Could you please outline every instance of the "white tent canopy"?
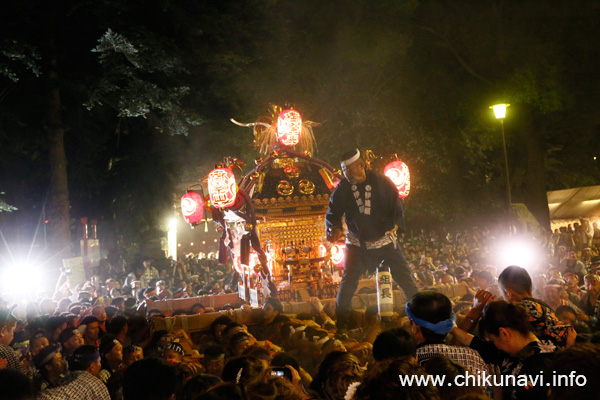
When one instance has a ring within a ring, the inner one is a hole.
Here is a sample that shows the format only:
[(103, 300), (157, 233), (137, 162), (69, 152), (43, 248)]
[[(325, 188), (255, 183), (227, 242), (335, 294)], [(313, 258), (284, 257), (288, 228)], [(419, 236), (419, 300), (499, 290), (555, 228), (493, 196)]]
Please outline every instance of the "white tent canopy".
[(600, 220), (600, 185), (568, 189), (547, 192), (548, 203), (549, 205), (550, 217), (554, 229), (554, 224), (563, 224), (576, 222), (581, 218), (589, 219), (591, 221), (596, 221)]

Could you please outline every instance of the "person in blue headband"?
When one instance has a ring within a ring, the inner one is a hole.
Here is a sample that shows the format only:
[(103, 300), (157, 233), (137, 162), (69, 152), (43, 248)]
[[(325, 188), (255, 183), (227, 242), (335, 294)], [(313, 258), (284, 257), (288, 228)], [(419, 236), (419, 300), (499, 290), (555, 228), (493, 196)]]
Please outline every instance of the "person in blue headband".
[(405, 306), (406, 313), (411, 322), (411, 329), (417, 343), (417, 358), (420, 364), (425, 365), (430, 359), (441, 356), (446, 357), (468, 369), (474, 374), (488, 372), (486, 364), (478, 352), (468, 347), (449, 345), (445, 343), (448, 334), (452, 331), (456, 317), (452, 310), (452, 304), (449, 298), (442, 293), (430, 291), (423, 291), (415, 294)]

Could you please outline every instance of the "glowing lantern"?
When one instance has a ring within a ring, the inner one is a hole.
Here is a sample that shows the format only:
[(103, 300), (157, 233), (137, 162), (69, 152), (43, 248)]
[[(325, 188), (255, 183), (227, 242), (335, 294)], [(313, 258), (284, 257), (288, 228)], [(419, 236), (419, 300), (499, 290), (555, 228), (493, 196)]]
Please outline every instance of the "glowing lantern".
[(331, 251), (331, 261), (337, 266), (338, 266), (342, 265), (345, 257), (345, 244), (344, 244), (337, 243), (332, 246)]
[(237, 186), (233, 172), (229, 169), (225, 168), (217, 168), (210, 172), (208, 176), (208, 189), (211, 202), (216, 208), (223, 208), (231, 206), (236, 202)]
[(408, 196), (410, 189), (410, 175), (408, 167), (404, 162), (400, 161), (394, 161), (385, 166), (384, 173), (388, 178), (390, 178), (398, 190), (399, 197), (404, 198)]
[(277, 126), (277, 133), (279, 141), (286, 146), (295, 146), (299, 142), (302, 128), (302, 119), (300, 113), (294, 110), (284, 110), (279, 114)]
[[(337, 243), (332, 245), (330, 249), (330, 255), (332, 263), (338, 266), (342, 266), (345, 256), (345, 244), (341, 243)], [(327, 256), (328, 252), (327, 247), (323, 244), (319, 244), (319, 252), (321, 257)]]
[(196, 224), (202, 221), (203, 215), (204, 204), (203, 199), (201, 195), (195, 192), (188, 192), (182, 196), (181, 201), (181, 207), (183, 216), (185, 221), (190, 224)]

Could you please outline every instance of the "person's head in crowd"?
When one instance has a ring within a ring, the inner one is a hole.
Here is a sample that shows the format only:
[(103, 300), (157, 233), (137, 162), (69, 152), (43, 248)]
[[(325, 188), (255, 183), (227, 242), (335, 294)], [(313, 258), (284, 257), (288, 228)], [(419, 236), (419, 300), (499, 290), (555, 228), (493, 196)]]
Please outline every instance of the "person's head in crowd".
[(72, 354), (75, 349), (80, 346), (84, 344), (84, 340), (82, 334), (78, 329), (72, 328), (65, 328), (59, 337), (59, 341), (63, 348), (63, 352), (67, 355)]
[(148, 269), (152, 267), (153, 261), (154, 261), (152, 257), (147, 256), (142, 259), (142, 264), (144, 269)]
[(163, 360), (154, 358), (148, 358), (133, 363), (126, 369), (123, 378), (123, 400), (171, 400), (176, 390), (177, 381), (175, 368), (170, 364)]
[(243, 386), (230, 382), (224, 382), (214, 386), (210, 388), (199, 396), (194, 399), (196, 400), (247, 400), (242, 389)]
[(182, 400), (196, 400), (198, 395), (206, 391), (212, 387), (223, 382), (221, 379), (213, 374), (199, 374), (189, 379), (185, 384), (182, 391)]
[(58, 311), (63, 312), (68, 311), (69, 307), (72, 302), (71, 299), (67, 298), (62, 298), (62, 299), (58, 301), (57, 310)]
[(432, 291), (423, 291), (415, 294), (410, 302), (406, 302), (405, 311), (412, 324), (411, 328), (417, 343), (427, 342), (438, 343), (444, 340), (453, 327), (455, 319), (455, 315), (452, 309), (452, 304), (449, 298), (445, 295), (441, 293)]
[(462, 266), (457, 266), (453, 269), (452, 274), (457, 281), (465, 277), (466, 277), (466, 272), (464, 267)]
[(534, 275), (532, 278), (532, 289), (535, 290), (535, 294), (541, 296), (541, 293), (543, 293), (543, 289), (546, 284), (549, 280), (546, 274), (542, 273), (541, 273)]
[(126, 298), (124, 303), (125, 309), (125, 311), (135, 311), (136, 303), (136, 299), (132, 297), (128, 297), (130, 298)]
[(80, 291), (78, 295), (78, 302), (92, 303), (91, 302), (93, 297), (91, 293), (86, 291)]
[(265, 348), (257, 345), (253, 345), (246, 348), (242, 354), (242, 355), (247, 356), (251, 356), (256, 358), (260, 360), (264, 363), (265, 368), (269, 367), (271, 360), (271, 355), (269, 351)]
[(577, 322), (577, 314), (575, 310), (571, 307), (566, 305), (561, 305), (555, 309), (555, 314), (560, 321), (566, 324), (573, 325)]
[(379, 362), (389, 359), (405, 356), (416, 358), (416, 341), (413, 335), (404, 329), (398, 328), (394, 328), (382, 332), (377, 336), (374, 342), (372, 351), (374, 359)]
[(169, 342), (168, 337), (168, 331), (164, 330), (157, 330), (152, 333), (152, 335), (150, 343), (150, 347), (157, 348), (162, 351), (162, 348)]
[(73, 314), (74, 313), (69, 313), (66, 317), (67, 324), (67, 328), (76, 328), (79, 326), (80, 322), (80, 320), (79, 315)]
[(17, 319), (10, 310), (0, 310), (0, 344), (8, 346), (12, 341), (14, 336), (14, 332), (17, 324)]
[(67, 326), (66, 318), (58, 316), (50, 316), (47, 320), (45, 326), (45, 331), (46, 335), (51, 343), (58, 343), (58, 338), (60, 334)]
[(202, 303), (196, 303), (191, 306), (191, 311), (193, 315), (196, 314), (201, 315), (199, 314), (203, 314), (206, 312), (205, 308)]
[(476, 284), (479, 288), (484, 290), (488, 290), (490, 286), (494, 284), (494, 278), (492, 274), (489, 270), (480, 270), (473, 274), (474, 279)]
[(235, 322), (230, 322), (225, 328), (222, 332), (222, 336), (225, 340), (229, 340), (234, 334), (241, 332), (247, 332), (246, 327), (243, 325), (239, 323)]
[(342, 164), (342, 172), (347, 181), (353, 184), (358, 184), (363, 182), (366, 180), (366, 176), (365, 163), (361, 156), (361, 152), (357, 149), (353, 149), (342, 154), (340, 160)]
[(332, 337), (323, 343), (321, 347), (321, 356), (324, 357), (330, 353), (336, 351), (340, 351), (344, 352), (348, 350), (346, 348), (344, 345), (339, 339), (335, 338)]
[(71, 303), (68, 310), (70, 314), (79, 315), (84, 308), (83, 303), (79, 302), (78, 302)]
[(550, 280), (544, 287), (543, 297), (542, 299), (548, 303), (552, 308), (556, 307), (556, 304), (560, 304), (561, 296), (562, 285), (560, 284), (558, 280)]
[(182, 345), (176, 342), (168, 342), (162, 349), (162, 358), (170, 363), (179, 363), (183, 361), (185, 353)]
[(120, 296), (116, 296), (118, 297), (112, 297), (114, 298), (110, 301), (110, 305), (117, 308), (118, 311), (121, 312), (125, 311), (125, 298)]
[(99, 352), (101, 356), (102, 364), (103, 368), (109, 371), (113, 371), (119, 367), (123, 360), (123, 347), (121, 343), (115, 338), (111, 335), (105, 335), (102, 340), (99, 348)]
[(451, 284), (455, 283), (455, 279), (454, 278), (451, 274), (447, 273), (443, 274), (442, 273), (440, 280), (441, 284)]
[(4, 369), (0, 369), (0, 388), (2, 388), (0, 394), (0, 399), (5, 400), (32, 400), (35, 398), (34, 391), (28, 376), (15, 370), (6, 368)]
[(104, 307), (107, 317), (107, 323), (111, 323), (110, 322), (114, 316), (115, 317), (119, 312), (119, 310), (117, 307), (110, 305), (108, 305)]
[(229, 340), (229, 347), (230, 353), (234, 356), (238, 356), (242, 355), (247, 348), (251, 346), (251, 342), (250, 337), (246, 332), (241, 331), (232, 335)]
[(39, 303), (39, 307), (41, 315), (48, 315), (48, 316), (53, 314), (56, 308), (56, 305), (51, 299), (47, 298), (43, 298)]
[(578, 289), (580, 280), (578, 275), (574, 273), (569, 272), (564, 274), (564, 278), (566, 283), (566, 287), (570, 289)]
[[(469, 372), (468, 369), (446, 357), (433, 357), (424, 364), (424, 367), (427, 373), (432, 376), (445, 376), (448, 382), (454, 382), (454, 379), (458, 376), (466, 377)], [(472, 393), (483, 394), (482, 388), (467, 380), (466, 379), (463, 386), (455, 385), (450, 386), (446, 385), (441, 385), (437, 387), (441, 400), (453, 400), (462, 395)]]
[(81, 321), (81, 325), (77, 328), (82, 332), (85, 344), (96, 345), (96, 341), (98, 340), (100, 331), (100, 325), (98, 320), (95, 316), (91, 315), (86, 315)]
[(263, 314), (264, 323), (267, 324), (272, 323), (275, 317), (283, 312), (283, 306), (281, 302), (277, 299), (272, 297), (268, 297), (264, 300), (264, 304), (262, 308)]
[(100, 328), (103, 332), (106, 332), (106, 323), (108, 318), (105, 310), (104, 306), (94, 306), (92, 309), (92, 315), (96, 317), (98, 321)]
[(47, 381), (51, 383), (59, 379), (62, 374), (66, 372), (67, 364), (63, 358), (58, 345), (50, 345), (40, 350), (40, 351), (33, 359), (34, 365), (39, 371), (42, 377)]
[(600, 293), (600, 276), (593, 274), (587, 274), (584, 278), (584, 284), (585, 290), (591, 293), (597, 294)]
[(600, 345), (589, 343), (579, 343), (575, 345), (557, 353), (547, 370), (552, 372), (555, 376), (574, 377), (574, 382), (571, 381), (567, 382), (559, 379), (558, 382), (552, 382), (549, 399), (554, 400), (570, 399), (585, 400), (597, 399), (600, 392), (600, 381), (597, 376), (600, 376)]
[(128, 330), (128, 319), (123, 316), (114, 316), (109, 323), (108, 332), (114, 335), (122, 342), (126, 339)]
[(250, 356), (243, 356), (239, 357), (236, 357), (229, 360), (225, 363), (221, 377), (223, 381), (228, 382), (244, 384), (247, 380), (259, 376), (264, 370), (264, 365), (262, 361)]
[(131, 365), (131, 364), (144, 358), (143, 351), (142, 347), (134, 345), (129, 345), (123, 348), (123, 364), (127, 367)]
[(526, 346), (537, 339), (531, 328), (525, 308), (517, 304), (499, 300), (487, 304), (483, 311), (483, 314), (479, 326), (480, 334), (489, 338), (499, 350), (503, 351), (508, 354), (514, 356)]
[(207, 373), (217, 376), (221, 376), (225, 363), (225, 350), (222, 346), (216, 345), (211, 345), (205, 349), (204, 354), (204, 366)]
[(161, 291), (166, 290), (166, 283), (164, 280), (161, 279), (157, 281), (156, 282), (155, 284), (156, 292), (158, 295)]
[(300, 389), (293, 385), (291, 381), (285, 378), (270, 375), (267, 373), (263, 373), (262, 375), (247, 382), (245, 386), (246, 400), (253, 400), (283, 399), (290, 400), (301, 400), (306, 397), (305, 393)]
[(223, 338), (223, 332), (229, 324), (233, 322), (229, 317), (224, 315), (216, 318), (210, 325), (210, 330), (213, 337), (217, 342), (221, 342)]
[[(549, 279), (563, 279), (561, 271), (557, 268), (550, 268), (548, 271)], [(574, 254), (574, 253), (575, 252), (571, 253)]]
[(112, 278), (109, 278), (105, 281), (106, 289), (109, 291), (120, 286), (119, 281), (116, 280)]
[(96, 377), (102, 368), (101, 363), (101, 357), (97, 348), (90, 345), (82, 345), (75, 349), (72, 354), (68, 358), (68, 363), (70, 371), (85, 371)]
[(50, 343), (47, 337), (42, 333), (36, 333), (30, 338), (29, 342), (29, 346), (30, 352), (32, 357), (36, 355), (45, 347), (46, 347), (50, 345)]
[[(425, 369), (421, 366), (415, 363), (411, 357), (404, 357), (396, 359), (387, 360), (380, 364), (366, 375), (362, 380), (347, 389), (347, 399), (358, 400), (394, 400), (399, 399), (422, 400), (440, 400), (439, 392), (435, 386), (428, 381), (423, 385), (403, 385), (399, 383), (399, 376), (410, 376), (423, 377), (427, 376)], [(335, 398), (344, 398), (344, 393), (343, 395)]]
[(360, 382), (363, 375), (363, 370), (360, 365), (359, 360), (352, 353), (335, 351), (328, 354), (320, 364), (316, 375), (311, 383), (310, 388), (319, 394), (321, 398), (343, 399), (349, 385), (355, 382)]
[(519, 301), (525, 298), (532, 297), (532, 281), (528, 271), (521, 267), (512, 265), (502, 271), (498, 278), (499, 289), (505, 301)]

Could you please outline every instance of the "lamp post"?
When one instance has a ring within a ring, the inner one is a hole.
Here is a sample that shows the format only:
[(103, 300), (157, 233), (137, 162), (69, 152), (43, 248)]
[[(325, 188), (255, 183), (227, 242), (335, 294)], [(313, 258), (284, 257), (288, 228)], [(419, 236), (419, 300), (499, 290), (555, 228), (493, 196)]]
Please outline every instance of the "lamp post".
[(504, 158), (505, 168), (506, 186), (507, 200), (507, 215), (509, 223), (509, 228), (512, 232), (511, 222), (510, 224), (511, 216), (511, 206), (512, 202), (511, 189), (508, 164), (507, 149), (505, 135), (504, 126), (503, 122), (506, 115), (506, 110), (511, 104), (498, 104), (489, 107), (493, 109), (496, 118), (500, 120), (501, 124), (502, 139), (503, 145)]

